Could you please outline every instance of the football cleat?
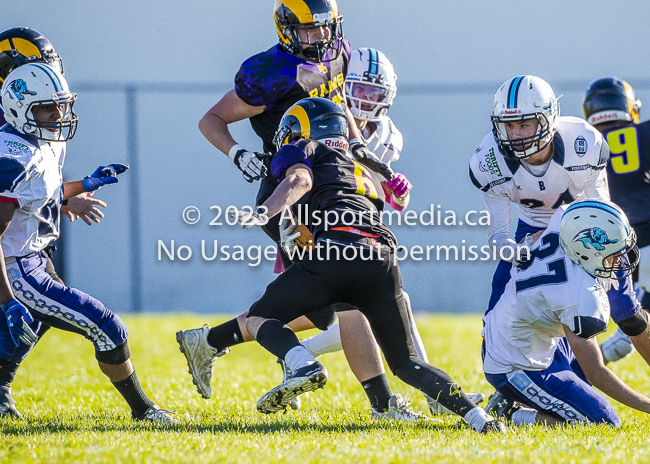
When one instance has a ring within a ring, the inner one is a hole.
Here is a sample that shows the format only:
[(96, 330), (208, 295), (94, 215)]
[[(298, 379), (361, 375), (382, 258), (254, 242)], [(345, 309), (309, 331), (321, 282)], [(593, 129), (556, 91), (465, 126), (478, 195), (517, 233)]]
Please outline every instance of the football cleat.
[(486, 423), (481, 430), (480, 433), (485, 434), (493, 433), (502, 434), (506, 434), (507, 430), (504, 424), (501, 420), (496, 419)]
[[(429, 405), (429, 409), (432, 415), (453, 415), (454, 413), (435, 400), (426, 395), (425, 396)], [(485, 400), (485, 395), (482, 393), (465, 393), (474, 404), (478, 405)]]
[[(280, 364), (283, 374), (283, 382), (286, 381), (288, 376), (290, 376), (290, 370), (282, 358), (278, 358), (277, 363)], [(290, 401), (290, 406), (293, 410), (297, 410), (301, 408), (301, 400), (299, 396)]]
[(158, 424), (177, 424), (180, 422), (171, 415), (177, 413), (169, 410), (163, 409), (156, 405), (152, 405), (152, 406), (148, 408), (142, 416), (137, 418), (134, 417), (135, 420), (152, 422)]
[(15, 407), (16, 401), (12, 398), (11, 391), (11, 386), (0, 386), (0, 418), (9, 417), (15, 417), (21, 419), (24, 417), (19, 413)]
[(317, 361), (316, 362), (304, 367), (298, 369), (294, 372), (289, 372), (285, 380), (279, 385), (272, 389), (260, 398), (257, 404), (257, 408), (260, 413), (269, 414), (285, 410), (293, 399), (306, 392), (314, 391), (324, 387), (328, 379), (328, 375), (327, 370), (321, 362)]
[(389, 400), (388, 409), (381, 411), (371, 408), (372, 415), (375, 419), (384, 420), (411, 421), (433, 422), (438, 421), (427, 417), (423, 414), (415, 412), (409, 408), (411, 402), (410, 398), (405, 397), (398, 393), (395, 393)]
[(502, 395), (499, 391), (495, 391), (495, 393), (491, 395), (485, 408), (486, 413), (491, 415), (496, 418), (503, 418), (510, 420), (511, 416), (516, 410), (520, 409), (522, 405), (519, 403), (511, 400)]
[(208, 399), (211, 397), (211, 389), (210, 384), (212, 368), (216, 358), (223, 356), (229, 352), (230, 348), (219, 351), (207, 342), (207, 338), (210, 328), (210, 324), (206, 324), (201, 328), (180, 331), (176, 333), (176, 339), (179, 345), (180, 351), (185, 355), (193, 382), (199, 392), (203, 398)]

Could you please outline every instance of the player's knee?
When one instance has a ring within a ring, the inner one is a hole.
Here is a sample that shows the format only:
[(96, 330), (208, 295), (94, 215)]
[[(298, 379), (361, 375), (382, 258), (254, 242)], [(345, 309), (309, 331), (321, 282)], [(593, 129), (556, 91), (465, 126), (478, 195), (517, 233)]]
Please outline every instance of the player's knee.
[(648, 325), (648, 314), (646, 310), (642, 308), (640, 308), (635, 315), (622, 321), (618, 321), (618, 326), (625, 335), (631, 336), (635, 336), (639, 335), (645, 331)]
[(331, 305), (305, 315), (313, 324), (318, 330), (324, 331), (330, 328), (336, 321), (336, 305)]
[(616, 332), (606, 339), (600, 346), (603, 356), (607, 362), (615, 362), (625, 358), (634, 352), (634, 347), (629, 337), (619, 328)]
[(111, 350), (105, 351), (96, 351), (95, 354), (96, 360), (104, 364), (115, 365), (122, 364), (127, 361), (130, 357), (130, 351), (127, 340), (124, 343)]

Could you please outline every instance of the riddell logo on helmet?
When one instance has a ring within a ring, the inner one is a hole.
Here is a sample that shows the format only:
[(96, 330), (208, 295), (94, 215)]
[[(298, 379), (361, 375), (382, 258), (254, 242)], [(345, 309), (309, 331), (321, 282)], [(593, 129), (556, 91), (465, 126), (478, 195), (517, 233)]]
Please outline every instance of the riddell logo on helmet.
[(520, 110), (518, 109), (505, 109), (504, 112), (505, 115), (510, 115), (519, 114), (520, 112)]
[(617, 111), (607, 111), (609, 112), (604, 112), (594, 115), (590, 117), (588, 122), (593, 125), (609, 121), (620, 120), (627, 120), (624, 113), (622, 114)]
[(349, 145), (347, 141), (339, 139), (331, 138), (321, 140), (322, 143), (331, 148), (337, 148), (345, 150), (347, 150)]

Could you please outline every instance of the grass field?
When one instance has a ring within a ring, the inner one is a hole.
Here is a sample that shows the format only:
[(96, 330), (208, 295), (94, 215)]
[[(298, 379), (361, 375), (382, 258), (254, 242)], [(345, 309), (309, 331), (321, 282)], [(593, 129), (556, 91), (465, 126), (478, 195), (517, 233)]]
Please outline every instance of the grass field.
[[(330, 372), (330, 381), (323, 390), (303, 396), (303, 409), (264, 417), (254, 409), (258, 397), (281, 380), (281, 371), (267, 352), (252, 343), (236, 347), (229, 355), (218, 359), (213, 372), (213, 398), (205, 401), (196, 392), (174, 338), (175, 331), (221, 320), (195, 315), (150, 315), (124, 318), (131, 332), (132, 358), (144, 388), (159, 405), (177, 411), (181, 425), (156, 428), (131, 421), (127, 406), (99, 371), (90, 344), (84, 338), (52, 329), (24, 362), (14, 384), (14, 397), (26, 420), (0, 420), (3, 445), (0, 449), (0, 462), (173, 462), (230, 462), (235, 463), (300, 462), (369, 462), (392, 463), (431, 462), (503, 462), (630, 463), (650, 461), (650, 418), (611, 401), (625, 423), (619, 430), (603, 426), (574, 426), (562, 429), (529, 428), (511, 429), (507, 437), (481, 436), (464, 426), (458, 418), (446, 416), (442, 424), (424, 425), (379, 423), (370, 418), (368, 402), (340, 352), (321, 357)], [(446, 370), (469, 391), (492, 392), (482, 375), (479, 354), (479, 316), (419, 316), (418, 323), (432, 363)], [(619, 377), (641, 392), (650, 393), (648, 368), (637, 354), (613, 366)], [(389, 375), (392, 389), (412, 397), (414, 409), (424, 412), (427, 405), (420, 394)]]

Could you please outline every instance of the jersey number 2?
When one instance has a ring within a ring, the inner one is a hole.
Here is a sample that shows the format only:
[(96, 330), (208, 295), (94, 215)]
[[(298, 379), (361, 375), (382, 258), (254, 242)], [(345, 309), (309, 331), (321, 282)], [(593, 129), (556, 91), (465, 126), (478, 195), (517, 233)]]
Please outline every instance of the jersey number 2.
[[(516, 293), (533, 288), (538, 286), (564, 283), (568, 281), (566, 266), (564, 257), (547, 263), (547, 273), (531, 277), (526, 279), (516, 280)], [(531, 251), (532, 256), (530, 260), (521, 266), (522, 269), (526, 269), (531, 266), (535, 259), (544, 259), (554, 254), (557, 250), (559, 246), (559, 234), (555, 233), (551, 233), (544, 236), (540, 247)]]

